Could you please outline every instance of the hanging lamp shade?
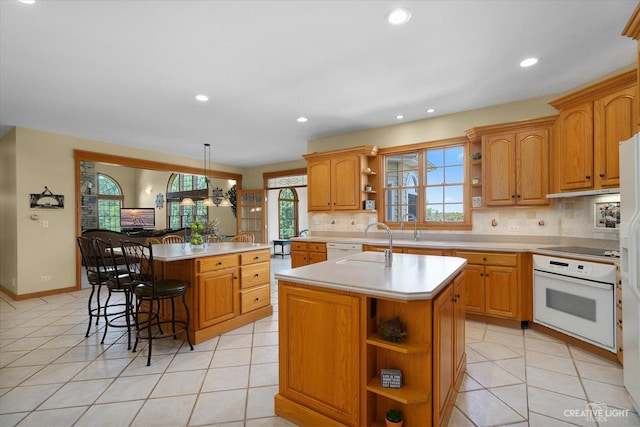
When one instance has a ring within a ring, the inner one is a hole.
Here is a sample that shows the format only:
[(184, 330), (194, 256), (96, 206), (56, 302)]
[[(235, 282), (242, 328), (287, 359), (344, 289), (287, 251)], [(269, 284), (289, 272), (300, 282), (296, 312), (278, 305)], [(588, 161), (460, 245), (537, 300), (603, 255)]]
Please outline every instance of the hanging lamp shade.
[(192, 198), (186, 197), (187, 198), (183, 198), (180, 203), (180, 206), (195, 206), (195, 203)]
[(215, 206), (214, 202), (213, 201), (210, 197), (207, 197), (207, 198), (203, 200), (203, 206)]

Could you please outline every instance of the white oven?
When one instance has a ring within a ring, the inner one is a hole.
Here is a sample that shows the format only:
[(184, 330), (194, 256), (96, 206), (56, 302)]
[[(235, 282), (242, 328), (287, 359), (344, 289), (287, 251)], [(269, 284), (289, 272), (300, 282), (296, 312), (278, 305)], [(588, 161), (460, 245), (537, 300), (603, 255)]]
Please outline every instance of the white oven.
[(613, 352), (616, 352), (615, 339), (615, 291), (616, 269), (613, 265), (539, 255), (533, 255), (534, 302), (534, 322), (562, 332)]

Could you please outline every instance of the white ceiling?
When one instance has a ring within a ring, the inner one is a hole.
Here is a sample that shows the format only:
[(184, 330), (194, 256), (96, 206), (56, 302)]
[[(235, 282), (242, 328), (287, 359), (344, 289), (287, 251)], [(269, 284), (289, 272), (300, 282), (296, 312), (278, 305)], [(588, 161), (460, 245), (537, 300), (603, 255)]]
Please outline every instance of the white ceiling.
[[(638, 2), (609, 0), (597, 1), (289, 1), (81, 1), (38, 0), (31, 6), (12, 0), (0, 0), (0, 126), (19, 126), (202, 159), (203, 143), (212, 143), (212, 161), (231, 165), (252, 166), (299, 159), (310, 139), (398, 123), (397, 114), (410, 121), (559, 92), (563, 92), (635, 62), (635, 41), (620, 35)], [(413, 18), (404, 26), (394, 27), (385, 22), (385, 14), (396, 5), (410, 8)], [(524, 70), (517, 64), (527, 56), (539, 56), (539, 64)], [(197, 93), (207, 93), (211, 100), (204, 105), (192, 98)], [(297, 116), (308, 116), (308, 123), (296, 123)], [(436, 107), (436, 113), (429, 115), (424, 110)]]

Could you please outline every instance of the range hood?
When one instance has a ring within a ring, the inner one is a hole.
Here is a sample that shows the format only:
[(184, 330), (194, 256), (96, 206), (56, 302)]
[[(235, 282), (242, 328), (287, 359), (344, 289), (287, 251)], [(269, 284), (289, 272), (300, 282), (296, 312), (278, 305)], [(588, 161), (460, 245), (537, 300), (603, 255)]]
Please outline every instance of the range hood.
[(574, 197), (593, 196), (613, 194), (620, 194), (620, 188), (608, 188), (610, 189), (587, 190), (583, 191), (567, 192), (548, 194), (547, 193), (546, 198), (563, 198)]

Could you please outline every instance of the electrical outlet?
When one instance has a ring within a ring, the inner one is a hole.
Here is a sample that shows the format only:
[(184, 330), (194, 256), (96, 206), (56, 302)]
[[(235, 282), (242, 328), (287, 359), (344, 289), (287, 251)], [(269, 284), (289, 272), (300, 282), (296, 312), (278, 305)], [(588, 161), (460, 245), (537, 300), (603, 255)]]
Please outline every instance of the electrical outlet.
[(47, 275), (43, 275), (45, 276), (41, 276), (41, 281), (49, 281), (51, 280), (51, 276)]
[(364, 224), (357, 224), (357, 229), (360, 230), (364, 229)]
[(509, 231), (517, 231), (519, 230), (519, 226), (517, 225), (509, 225), (508, 228)]
[(47, 228), (49, 227), (49, 223), (48, 220), (42, 220), (42, 226), (43, 228)]

